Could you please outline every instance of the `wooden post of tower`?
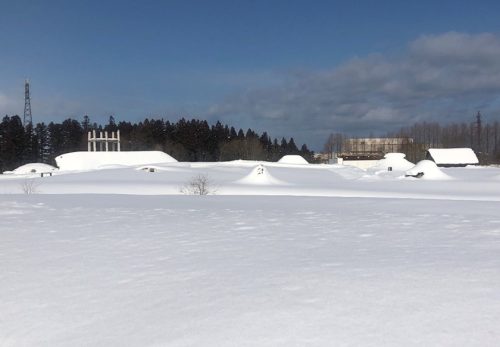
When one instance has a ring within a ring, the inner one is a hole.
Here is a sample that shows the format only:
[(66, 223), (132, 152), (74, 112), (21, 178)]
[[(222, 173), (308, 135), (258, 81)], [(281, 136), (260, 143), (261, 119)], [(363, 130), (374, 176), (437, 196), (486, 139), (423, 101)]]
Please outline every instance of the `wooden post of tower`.
[(102, 132), (102, 131), (97, 134), (95, 130), (93, 130), (88, 132), (88, 151), (107, 151), (105, 152), (112, 151), (121, 151), (120, 138), (120, 131), (115, 132), (111, 132), (111, 136), (107, 131)]
[(120, 142), (120, 130), (117, 130), (117, 151), (120, 152), (121, 150), (120, 145), (121, 147)]

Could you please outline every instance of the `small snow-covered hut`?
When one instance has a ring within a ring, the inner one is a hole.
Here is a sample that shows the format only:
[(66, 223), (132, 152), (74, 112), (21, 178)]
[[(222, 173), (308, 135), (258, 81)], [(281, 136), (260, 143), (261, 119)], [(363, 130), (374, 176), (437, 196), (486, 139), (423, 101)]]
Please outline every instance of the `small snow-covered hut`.
[(478, 165), (479, 161), (474, 151), (470, 148), (432, 148), (427, 151), (426, 155), (426, 159), (430, 160), (435, 162), (437, 166), (442, 167), (464, 167), (468, 165)]

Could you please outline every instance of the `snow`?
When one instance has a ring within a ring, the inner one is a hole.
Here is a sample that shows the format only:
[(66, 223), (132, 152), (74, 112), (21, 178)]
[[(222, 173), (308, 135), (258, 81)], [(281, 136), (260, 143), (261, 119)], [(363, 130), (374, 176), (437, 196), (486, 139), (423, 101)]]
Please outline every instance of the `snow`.
[[(438, 168), (431, 162), (428, 167), (435, 170), (428, 172), (426, 179), (416, 181), (413, 177), (404, 178), (404, 172), (387, 172), (383, 175), (377, 172), (369, 172), (353, 167), (338, 165), (303, 165), (248, 161), (210, 163), (181, 163), (177, 162), (151, 165), (142, 165), (127, 167), (120, 166), (113, 168), (80, 172), (60, 170), (50, 177), (35, 178), (39, 194), (111, 194), (150, 195), (181, 194), (180, 189), (191, 179), (200, 175), (206, 175), (217, 189), (217, 195), (274, 195), (352, 197), (381, 197), (427, 199), (455, 199), (500, 201), (499, 168)], [(21, 194), (25, 177), (12, 175), (0, 175), (0, 194)], [(252, 172), (262, 164), (266, 171), (259, 185)], [(139, 168), (152, 167), (157, 168), (153, 173)], [(437, 180), (446, 176), (454, 180)]]
[(176, 160), (166, 153), (159, 151), (133, 151), (131, 152), (124, 151), (120, 152), (73, 152), (64, 154), (57, 157), (55, 159), (58, 166), (61, 170), (92, 170), (104, 168), (108, 168), (113, 165), (127, 166), (162, 163), (167, 163), (176, 162)]
[(448, 148), (444, 149), (429, 149), (428, 151), (437, 165), (444, 165), (442, 164), (455, 165), (466, 164), (470, 165), (479, 163), (478, 159), (476, 155), (472, 149), (468, 148)]
[[(60, 170), (50, 177), (35, 178), (38, 194), (24, 195), (20, 186), (27, 177), (0, 174), (0, 346), (332, 346), (497, 346), (500, 336), (500, 216), (500, 167), (448, 168), (437, 170), (452, 179), (440, 180), (405, 178), (402, 172), (385, 175), (339, 165), (305, 165), (244, 161), (220, 163), (156, 163), (79, 172)], [(191, 178), (201, 174), (211, 178), (217, 195), (183, 196), (178, 189)]]
[(307, 160), (302, 157), (303, 156), (297, 155), (285, 155), (278, 161), (279, 163), (288, 164), (308, 164)]
[(452, 178), (446, 174), (438, 168), (435, 162), (428, 160), (423, 160), (418, 162), (415, 166), (406, 172), (406, 175), (411, 176), (418, 176), (419, 174), (423, 174), (421, 178), (431, 180), (446, 180)]
[(408, 170), (414, 166), (414, 164), (405, 159), (406, 154), (402, 153), (388, 153), (384, 155), (384, 159), (379, 160), (377, 164), (369, 170), (376, 171), (380, 170), (387, 171), (390, 167), (394, 171), (404, 171)]
[(12, 171), (7, 171), (3, 174), (7, 174), (24, 175), (38, 173), (49, 173), (54, 172), (58, 170), (57, 168), (47, 164), (41, 163), (30, 163), (21, 166)]
[(40, 195), (24, 196), (2, 195), (0, 199), (2, 218), (0, 257), (2, 265), (0, 288), (0, 346), (56, 346), (79, 345), (106, 346), (330, 346), (334, 340), (336, 345), (382, 346), (496, 346), (499, 340), (500, 308), (500, 241), (498, 203), (487, 202), (341, 198), (193, 196)]

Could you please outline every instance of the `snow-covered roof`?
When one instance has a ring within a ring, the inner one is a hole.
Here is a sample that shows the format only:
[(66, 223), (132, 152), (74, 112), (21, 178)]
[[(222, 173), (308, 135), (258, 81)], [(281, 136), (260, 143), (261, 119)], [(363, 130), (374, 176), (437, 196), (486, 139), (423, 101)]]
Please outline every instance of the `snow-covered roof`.
[(55, 159), (58, 166), (61, 170), (91, 170), (109, 167), (115, 165), (124, 166), (128, 166), (152, 164), (178, 162), (172, 156), (160, 151), (123, 151), (119, 152), (73, 152), (64, 154), (57, 157)]
[(435, 149), (431, 148), (428, 151), (434, 162), (438, 165), (471, 165), (479, 163), (477, 156), (471, 148), (455, 148)]

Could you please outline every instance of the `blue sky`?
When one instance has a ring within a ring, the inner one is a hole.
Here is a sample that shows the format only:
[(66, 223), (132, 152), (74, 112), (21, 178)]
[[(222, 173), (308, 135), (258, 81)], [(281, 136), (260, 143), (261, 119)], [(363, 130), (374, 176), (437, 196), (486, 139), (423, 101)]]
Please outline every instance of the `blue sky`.
[(138, 121), (146, 117), (162, 117), (175, 120), (182, 116), (224, 121), (238, 127), (269, 131), (274, 136), (290, 136), (319, 150), (330, 131), (341, 131), (359, 135), (393, 130), (417, 120), (467, 120), (479, 107), (490, 120), (500, 116), (500, 61), (499, 19), (500, 2), (418, 1), (80, 1), (2, 1), (0, 7), (0, 114), (23, 113), (23, 81), (27, 76), (32, 82), (32, 105), (34, 122), (59, 121), (68, 117), (80, 119), (87, 113), (93, 121), (105, 123), (111, 113), (118, 120)]

